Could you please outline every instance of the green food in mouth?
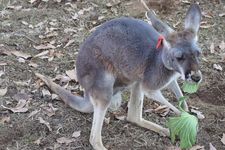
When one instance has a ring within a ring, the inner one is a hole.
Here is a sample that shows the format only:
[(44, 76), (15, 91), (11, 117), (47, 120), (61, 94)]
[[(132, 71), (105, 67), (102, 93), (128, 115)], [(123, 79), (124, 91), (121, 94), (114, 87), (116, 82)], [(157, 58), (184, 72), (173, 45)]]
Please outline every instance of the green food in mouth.
[(184, 92), (191, 94), (197, 92), (199, 85), (198, 83), (190, 82), (185, 81), (183, 84), (182, 88)]

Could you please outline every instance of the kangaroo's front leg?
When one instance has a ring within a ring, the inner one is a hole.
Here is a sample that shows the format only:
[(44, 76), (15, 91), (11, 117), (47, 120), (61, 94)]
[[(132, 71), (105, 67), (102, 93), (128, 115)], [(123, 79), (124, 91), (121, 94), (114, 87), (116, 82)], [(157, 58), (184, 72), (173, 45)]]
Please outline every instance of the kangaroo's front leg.
[[(184, 96), (183, 95), (183, 94), (176, 80), (172, 81), (168, 86), (168, 88), (172, 90), (172, 91), (175, 95), (178, 101), (179, 101), (179, 98)], [(186, 100), (183, 105), (185, 111), (188, 111), (188, 106), (186, 102)]]
[(179, 110), (166, 99), (162, 94), (160, 90), (156, 90), (158, 91), (146, 91), (146, 93), (145, 93), (148, 98), (152, 98), (152, 99), (157, 101), (165, 105), (175, 112), (175, 113), (179, 115), (180, 114), (181, 114), (180, 110)]
[(143, 104), (144, 94), (141, 90), (141, 87), (139, 83), (137, 83), (132, 87), (131, 92), (130, 100), (128, 106), (128, 113), (127, 120), (140, 126), (151, 130), (156, 132), (160, 134), (165, 136), (169, 136), (169, 130), (159, 125), (152, 122), (146, 120), (142, 118), (142, 112)]
[[(179, 100), (179, 98), (183, 96), (183, 94), (176, 80), (172, 81), (168, 86), (168, 88), (170, 88), (176, 96), (177, 100)], [(189, 111), (188, 106), (186, 102), (186, 100), (183, 104), (183, 106), (185, 111)], [(196, 115), (198, 116), (197, 117), (200, 119), (204, 119), (206, 117), (202, 114), (200, 113)]]

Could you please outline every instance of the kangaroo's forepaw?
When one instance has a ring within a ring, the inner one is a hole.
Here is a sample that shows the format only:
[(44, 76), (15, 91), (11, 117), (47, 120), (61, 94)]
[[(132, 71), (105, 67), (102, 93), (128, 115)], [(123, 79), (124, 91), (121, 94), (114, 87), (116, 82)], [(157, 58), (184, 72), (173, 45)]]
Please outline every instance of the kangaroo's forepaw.
[(107, 150), (103, 145), (101, 141), (99, 141), (89, 140), (91, 145), (92, 145), (93, 149), (96, 150)]
[(170, 136), (170, 132), (168, 128), (166, 128), (162, 129), (159, 133), (161, 136), (165, 137), (169, 137)]

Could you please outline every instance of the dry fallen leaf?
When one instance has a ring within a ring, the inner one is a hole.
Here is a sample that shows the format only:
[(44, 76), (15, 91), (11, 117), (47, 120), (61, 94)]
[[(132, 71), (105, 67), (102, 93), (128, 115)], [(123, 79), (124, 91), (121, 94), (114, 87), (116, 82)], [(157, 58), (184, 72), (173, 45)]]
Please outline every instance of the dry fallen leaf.
[(81, 132), (82, 131), (75, 131), (72, 135), (73, 138), (78, 138), (80, 136)]
[(33, 62), (31, 62), (28, 64), (30, 67), (37, 68), (38, 66), (39, 65)]
[(6, 66), (7, 64), (8, 63), (2, 62), (0, 62), (0, 66)]
[(0, 124), (2, 124), (10, 122), (10, 116), (6, 116), (4, 117), (0, 120)]
[(123, 120), (122, 121), (126, 119), (126, 116), (122, 115), (123, 116), (117, 115), (115, 115), (115, 118), (119, 120)]
[(25, 63), (26, 62), (24, 58), (19, 57), (18, 60), (18, 62), (23, 63)]
[(176, 146), (169, 146), (171, 147), (167, 147), (166, 150), (182, 150), (178, 147)]
[(67, 44), (62, 48), (65, 48), (69, 46), (70, 45), (76, 41), (73, 39), (72, 39), (68, 41)]
[(42, 137), (40, 137), (32, 143), (39, 145), (41, 144)]
[(194, 109), (191, 109), (190, 112), (195, 113), (199, 119), (204, 119), (206, 117), (202, 114), (203, 113), (199, 111)]
[(219, 46), (219, 48), (223, 51), (225, 51), (225, 42), (223, 41), (222, 41)]
[(77, 81), (77, 78), (76, 73), (74, 69), (70, 70), (68, 70), (66, 71), (66, 75), (69, 76), (70, 79), (76, 81)]
[(220, 13), (219, 16), (221, 17), (225, 16), (225, 13)]
[(107, 124), (111, 123), (110, 122), (110, 117), (106, 117), (108, 118), (104, 118), (104, 122)]
[(53, 107), (52, 103), (49, 103), (48, 106), (42, 107), (45, 111), (46, 114), (50, 117), (56, 114), (54, 113), (59, 109), (54, 107)]
[(54, 80), (52, 81), (59, 80), (60, 82), (60, 84), (65, 83), (69, 83), (69, 81), (71, 81), (70, 77), (63, 75), (56, 75), (56, 77), (52, 79)]
[(211, 54), (215, 53), (215, 48), (214, 43), (211, 43), (210, 48), (210, 52)]
[(67, 145), (72, 142), (74, 142), (74, 139), (70, 139), (65, 137), (60, 137), (62, 138), (58, 138), (56, 141), (61, 144), (66, 144)]
[(51, 94), (49, 90), (45, 89), (43, 89), (42, 92), (43, 97), (47, 96), (51, 96)]
[(49, 122), (48, 122), (42, 119), (44, 118), (40, 117), (39, 118), (39, 122), (42, 124), (46, 125), (50, 132), (52, 131), (52, 128), (50, 126)]
[(177, 26), (182, 22), (180, 20), (172, 25), (174, 26), (172, 27), (177, 28)]
[(205, 150), (204, 147), (204, 146), (203, 146), (198, 145), (194, 146), (191, 148), (189, 149), (192, 150)]
[(166, 105), (164, 105), (160, 106), (162, 105), (159, 106), (155, 109), (152, 111), (158, 114), (163, 117), (164, 117), (168, 114), (170, 110)]
[(31, 79), (30, 79), (26, 81), (12, 81), (18, 86), (29, 86), (29, 85), (31, 81)]
[(29, 101), (25, 100), (21, 100), (23, 99), (19, 100), (16, 106), (17, 107), (11, 108), (7, 107), (3, 105), (1, 105), (3, 108), (11, 111), (14, 113), (23, 113), (28, 111), (28, 105)]
[(58, 95), (53, 93), (51, 97), (53, 101), (54, 100), (60, 100), (60, 99)]
[(223, 53), (222, 55), (221, 53), (222, 61), (225, 61), (225, 53)]
[(3, 89), (0, 89), (0, 97), (5, 95), (7, 92), (7, 87)]
[(20, 93), (15, 94), (13, 97), (14, 100), (18, 101), (22, 100), (26, 100), (26, 101), (30, 100), (31, 96), (31, 95), (28, 94), (23, 92), (18, 92)]
[(21, 21), (22, 24), (27, 26), (28, 25), (30, 24), (25, 21)]
[(28, 116), (28, 118), (32, 117), (37, 114), (40, 110), (35, 110), (31, 112)]
[(53, 45), (49, 43), (46, 44), (42, 44), (37, 46), (33, 46), (35, 49), (40, 50), (53, 49), (57, 48)]
[(225, 146), (225, 133), (223, 133), (223, 138), (222, 136), (221, 141)]
[(222, 71), (223, 70), (221, 66), (218, 64), (213, 64), (213, 68), (219, 71)]
[(33, 3), (37, 1), (38, 0), (29, 0), (29, 3), (33, 4)]
[(19, 10), (23, 7), (21, 6), (15, 6), (11, 5), (6, 7), (9, 9)]
[(215, 26), (215, 22), (214, 24), (209, 24), (205, 21), (201, 22), (200, 28), (206, 29), (211, 27)]
[(44, 51), (34, 56), (34, 58), (39, 57), (45, 56), (45, 55), (49, 54), (49, 50), (45, 50), (47, 51)]
[(216, 149), (210, 142), (209, 145), (209, 150), (216, 150)]
[(182, 3), (187, 4), (191, 4), (191, 2), (187, 0), (181, 0)]
[(26, 59), (33, 57), (29, 54), (19, 51), (11, 51), (12, 54), (18, 57), (20, 57)]
[(212, 13), (211, 12), (207, 12), (203, 11), (202, 14), (204, 17), (212, 19), (213, 17)]
[(1, 70), (0, 71), (0, 79), (1, 77), (1, 76), (5, 74), (5, 72)]

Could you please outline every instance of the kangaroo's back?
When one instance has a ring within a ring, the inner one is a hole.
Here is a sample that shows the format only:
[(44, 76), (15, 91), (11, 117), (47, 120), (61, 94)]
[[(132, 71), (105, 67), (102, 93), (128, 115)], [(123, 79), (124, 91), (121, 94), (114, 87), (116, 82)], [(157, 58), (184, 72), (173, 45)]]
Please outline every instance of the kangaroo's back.
[(106, 71), (111, 72), (119, 78), (120, 76), (124, 80), (135, 80), (141, 77), (145, 69), (146, 63), (149, 63), (149, 59), (150, 60), (155, 63), (156, 56), (159, 51), (156, 51), (156, 44), (158, 39), (159, 33), (149, 24), (143, 21), (136, 19), (122, 17), (124, 18), (115, 19), (105, 23), (98, 28), (83, 44), (80, 49), (77, 60), (76, 64), (77, 68), (78, 80), (80, 79), (82, 85), (82, 78), (85, 76), (92, 79), (96, 76), (97, 72)]

